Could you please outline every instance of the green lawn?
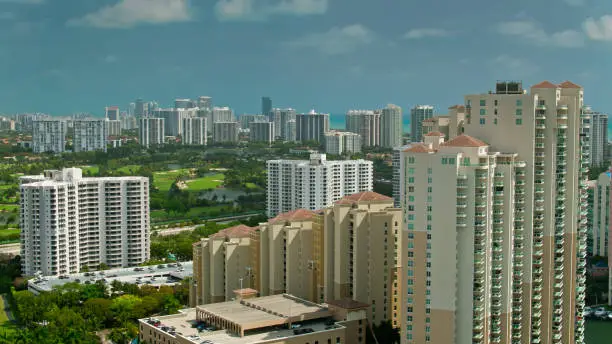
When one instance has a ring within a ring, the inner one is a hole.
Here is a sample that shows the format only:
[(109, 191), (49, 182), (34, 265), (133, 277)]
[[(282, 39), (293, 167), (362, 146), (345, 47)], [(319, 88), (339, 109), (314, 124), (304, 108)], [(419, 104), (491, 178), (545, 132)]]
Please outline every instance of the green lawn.
[(597, 320), (587, 320), (585, 324), (585, 344), (592, 344), (609, 343), (612, 336), (612, 322), (603, 321)]
[(139, 171), (141, 167), (140, 165), (127, 165), (117, 169), (117, 171), (125, 174), (129, 174), (136, 175)]
[(0, 204), (0, 212), (10, 212), (14, 210), (14, 209), (18, 209), (20, 207), (16, 204)]
[(188, 175), (189, 171), (186, 169), (182, 169), (178, 170), (159, 172), (154, 172), (154, 186), (163, 192), (167, 192), (175, 181), (178, 176), (182, 174)]
[[(0, 299), (0, 326), (9, 320), (5, 310), (6, 304), (5, 306), (4, 300), (1, 296)], [(1, 329), (0, 331), (1, 333)]]
[(248, 182), (247, 182), (245, 185), (246, 188), (249, 189), (255, 189), (259, 187), (254, 183)]
[(224, 174), (219, 173), (219, 174), (212, 175), (187, 181), (188, 191), (197, 191), (209, 189), (213, 189), (223, 184), (224, 178)]
[[(84, 176), (93, 176), (98, 175), (99, 171), (99, 167), (97, 166), (82, 166), (78, 167), (81, 168)], [(88, 171), (89, 173), (89, 174), (87, 173)]]
[(195, 207), (190, 209), (185, 215), (181, 214), (176, 215), (172, 212), (169, 218), (167, 214), (164, 210), (157, 210), (151, 211), (150, 215), (153, 221), (162, 221), (170, 219), (177, 217), (182, 218), (186, 218), (201, 217), (208, 216), (211, 212), (215, 211), (219, 211), (225, 206), (212, 206), (210, 207)]

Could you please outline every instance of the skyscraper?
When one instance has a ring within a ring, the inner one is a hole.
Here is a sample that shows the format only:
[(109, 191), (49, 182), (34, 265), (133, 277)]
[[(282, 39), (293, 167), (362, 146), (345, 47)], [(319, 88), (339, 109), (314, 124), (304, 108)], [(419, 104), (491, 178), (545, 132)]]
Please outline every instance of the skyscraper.
[[(274, 123), (275, 129), (275, 133), (277, 137), (284, 141), (292, 141), (291, 138), (295, 137), (295, 133), (291, 132), (292, 128), (290, 126), (289, 121), (295, 121), (296, 117), (296, 111), (291, 108), (280, 109), (278, 108), (273, 108), (269, 114), (269, 120)], [(294, 126), (292, 130), (296, 130)]]
[(608, 256), (609, 240), (609, 233), (612, 227), (610, 216), (612, 212), (612, 202), (610, 193), (611, 191), (612, 175), (612, 171), (607, 171), (600, 174), (594, 185), (593, 192), (593, 201), (591, 218), (592, 234), (591, 232), (592, 248), (592, 254), (596, 256)]
[(364, 191), (371, 191), (373, 186), (373, 163), (362, 159), (358, 160), (339, 160), (328, 161), (325, 154), (311, 154), (310, 160), (267, 160), (268, 179), (267, 188), (267, 215), (272, 217), (280, 213), (298, 209), (316, 210), (330, 205), (344, 196)]
[(216, 143), (234, 143), (238, 142), (239, 138), (239, 127), (238, 122), (232, 121), (218, 121), (213, 124), (213, 141)]
[(217, 122), (234, 122), (236, 119), (234, 115), (234, 111), (231, 108), (227, 107), (214, 107), (212, 110), (212, 124), (216, 123)]
[(184, 108), (172, 108), (168, 109), (158, 109), (152, 112), (153, 117), (160, 118), (164, 118), (165, 131), (165, 135), (171, 136), (175, 136), (182, 135), (183, 131), (183, 119), (197, 117), (197, 109), (193, 108), (186, 109)]
[(296, 141), (315, 141), (323, 143), (325, 132), (329, 131), (330, 124), (329, 119), (329, 114), (316, 113), (313, 109), (309, 114), (296, 114)]
[(83, 178), (81, 168), (67, 168), (60, 171), (46, 171), (44, 176), (28, 176), (20, 178), (21, 206), (20, 213), (22, 270), (25, 275), (31, 276), (40, 271), (44, 275), (58, 275), (76, 273), (85, 267), (96, 268), (101, 262), (111, 267), (125, 267), (138, 265), (150, 258), (149, 187), (147, 177), (115, 177)]
[(61, 153), (65, 151), (67, 125), (66, 121), (60, 120), (37, 120), (32, 122), (33, 131), (32, 140), (33, 153), (44, 153), (46, 152)]
[(588, 135), (590, 142), (590, 155), (589, 157), (591, 165), (597, 167), (608, 167), (610, 163), (607, 159), (608, 131), (608, 115), (606, 114), (592, 111), (590, 107), (585, 107), (583, 111), (584, 111), (590, 115), (590, 126), (588, 129)]
[(269, 97), (262, 97), (261, 101), (262, 109), (262, 115), (266, 115), (269, 116), (272, 110), (272, 99)]
[(182, 143), (185, 145), (207, 145), (207, 127), (206, 118), (196, 117), (187, 117), (182, 119)]
[(148, 147), (154, 145), (160, 145), (165, 143), (165, 127), (163, 118), (156, 118), (144, 117), (139, 119), (139, 125), (138, 129), (139, 135), (139, 142), (141, 146)]
[(248, 129), (249, 127), (249, 140), (253, 142), (264, 142), (270, 144), (274, 142), (275, 135), (274, 128), (274, 123), (270, 122), (266, 121), (255, 121), (250, 123)]
[(389, 148), (397, 147), (402, 145), (403, 128), (402, 113), (402, 108), (396, 105), (390, 104), (382, 109), (381, 120), (381, 130), (380, 134), (381, 142), (381, 146)]
[(174, 108), (177, 109), (188, 109), (195, 108), (196, 106), (196, 102), (190, 99), (175, 99), (175, 103)]
[(583, 89), (569, 81), (556, 85), (546, 81), (533, 86), (530, 93), (524, 93), (519, 82), (498, 83), (495, 93), (465, 96), (466, 110), (465, 133), (445, 142), (442, 136), (426, 136), (424, 144), (414, 144), (402, 154), (403, 205), (405, 210), (408, 240), (403, 257), (403, 286), (405, 302), (402, 343), (493, 343), (498, 342), (583, 344), (583, 321), (586, 243), (586, 182), (588, 141), (578, 135), (585, 125), (582, 113)]
[(112, 106), (110, 107), (106, 107), (105, 110), (105, 118), (111, 120), (119, 120), (120, 118), (120, 112), (118, 107), (116, 106)]
[(73, 151), (75, 152), (96, 151), (97, 150), (106, 152), (107, 148), (108, 128), (108, 122), (120, 124), (120, 122), (116, 120), (110, 121), (99, 119), (101, 120), (81, 120), (73, 121), (73, 128), (74, 132), (73, 137)]
[(410, 125), (411, 127), (411, 142), (422, 142), (422, 121), (426, 119), (433, 117), (434, 110), (433, 106), (427, 105), (417, 105), (411, 109)]
[(147, 110), (148, 106), (146, 102), (142, 99), (138, 98), (134, 103), (134, 115), (137, 117), (142, 117), (146, 115), (147, 115)]
[(362, 151), (362, 146), (361, 139), (360, 135), (352, 132), (332, 131), (325, 132), (325, 140), (324, 145), (326, 154), (335, 155), (358, 153)]
[(346, 122), (346, 130), (360, 135), (363, 146), (367, 147), (380, 146), (381, 144), (381, 115), (379, 111), (365, 110), (349, 110), (346, 114), (345, 120)]

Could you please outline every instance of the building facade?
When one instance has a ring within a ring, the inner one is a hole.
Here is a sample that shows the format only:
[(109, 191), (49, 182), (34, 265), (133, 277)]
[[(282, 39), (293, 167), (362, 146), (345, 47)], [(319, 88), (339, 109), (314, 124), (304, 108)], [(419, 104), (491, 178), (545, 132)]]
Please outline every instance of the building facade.
[(120, 111), (118, 107), (116, 106), (112, 106), (110, 107), (106, 107), (105, 110), (105, 118), (109, 120), (120, 120)]
[(274, 122), (275, 130), (277, 137), (284, 141), (290, 142), (295, 141), (296, 131), (295, 123), (296, 119), (296, 111), (291, 108), (287, 108), (283, 109), (275, 108), (270, 112), (269, 117), (269, 122)]
[(591, 165), (595, 167), (607, 167), (611, 164), (608, 158), (608, 115), (604, 113), (593, 112), (588, 106), (583, 111), (590, 115), (590, 125), (588, 129), (588, 135), (590, 142), (590, 153), (589, 157)]
[(608, 256), (609, 238), (609, 233), (611, 229), (610, 222), (610, 217), (612, 209), (610, 190), (612, 179), (612, 173), (608, 171), (601, 174), (597, 180), (593, 188), (593, 198), (591, 223), (592, 229), (591, 238), (592, 246), (591, 251), (593, 255), (600, 256)]
[(373, 305), (367, 316), (374, 325), (387, 320), (399, 327), (400, 299), (396, 294), (399, 290), (400, 264), (399, 253), (402, 230), (402, 210), (393, 207), (393, 199), (373, 192), (363, 192), (345, 197), (334, 204), (318, 212), (302, 209), (280, 214), (256, 227), (238, 226), (225, 229), (194, 245), (194, 297), (191, 304), (205, 304), (232, 300), (235, 291), (245, 288), (257, 290), (260, 296), (276, 295), (287, 293), (312, 302), (321, 303), (339, 299), (348, 299)]
[(360, 135), (352, 132), (330, 131), (325, 134), (325, 139), (324, 143), (325, 147), (325, 153), (333, 155), (340, 155), (347, 154), (360, 153), (362, 148), (361, 137)]
[(313, 109), (309, 114), (296, 114), (296, 141), (315, 141), (321, 143), (323, 142), (325, 132), (329, 131), (330, 125), (329, 114), (316, 113)]
[(197, 117), (197, 108), (173, 108), (171, 109), (158, 109), (153, 111), (154, 117), (159, 118), (163, 118), (165, 127), (165, 135), (172, 136), (178, 136), (183, 134), (183, 120), (186, 118), (192, 118)]
[(434, 107), (429, 105), (417, 105), (411, 109), (410, 117), (411, 137), (411, 142), (421, 142), (423, 133), (422, 128), (422, 122), (427, 119), (433, 117)]
[(212, 110), (212, 122), (209, 123), (226, 122), (232, 122), (236, 121), (236, 119), (234, 115), (234, 111), (231, 108), (227, 107), (214, 107)]
[(238, 122), (215, 122), (213, 125), (213, 141), (221, 143), (234, 143), (238, 142), (239, 136), (239, 127)]
[(139, 136), (139, 142), (141, 146), (148, 147), (154, 145), (161, 145), (165, 143), (165, 131), (164, 118), (156, 118), (144, 117), (139, 119), (139, 124), (138, 128)]
[(358, 160), (346, 160), (328, 161), (325, 154), (310, 154), (310, 160), (267, 160), (268, 177), (267, 189), (267, 214), (269, 218), (278, 214), (298, 209), (305, 209), (314, 210), (329, 206), (347, 195), (353, 194), (364, 191), (371, 191), (373, 186), (373, 163), (362, 159)]
[[(361, 135), (362, 145), (366, 147), (379, 146), (381, 145), (381, 113), (377, 111), (367, 110), (349, 110), (346, 114), (345, 120), (346, 122), (346, 130)], [(395, 115), (396, 114), (395, 109), (387, 109)]]
[(107, 133), (107, 136), (119, 136), (121, 135), (122, 121), (120, 120), (105, 120), (106, 129)]
[(150, 258), (149, 180), (145, 177), (117, 177), (83, 178), (81, 168), (68, 168), (60, 171), (47, 171), (42, 176), (28, 176), (20, 178), (20, 215), (22, 270), (24, 275), (31, 276), (39, 272), (43, 275), (61, 275), (80, 272), (83, 267), (94, 268), (103, 263), (110, 267), (123, 267), (136, 266)]
[(423, 120), (422, 125), (422, 135), (425, 135), (431, 132), (440, 132), (444, 134), (446, 138), (450, 138), (450, 120), (449, 116), (435, 116), (428, 119)]
[(33, 132), (32, 137), (32, 147), (34, 153), (43, 153), (47, 152), (58, 153), (62, 153), (65, 151), (67, 127), (66, 121), (60, 120), (37, 120), (32, 123)]
[(261, 102), (261, 106), (262, 106), (261, 110), (261, 114), (266, 116), (270, 114), (272, 111), (273, 106), (272, 101), (273, 100), (269, 97), (262, 97)]
[(402, 108), (396, 105), (390, 104), (381, 110), (381, 133), (380, 131), (381, 146), (391, 148), (401, 146), (403, 142), (403, 127)]
[(263, 115), (249, 114), (244, 114), (240, 116), (240, 127), (243, 129), (248, 129), (251, 122), (267, 122), (268, 120), (268, 116)]
[[(73, 123), (73, 152), (98, 151), (107, 151), (107, 139), (109, 135), (107, 120), (75, 120)], [(120, 121), (111, 121), (115, 123)]]
[[(583, 88), (570, 82), (555, 84), (543, 82), (532, 87), (530, 93), (524, 92), (520, 83), (509, 82), (497, 84), (497, 92), (466, 96), (465, 133), (445, 142), (443, 138), (425, 137), (425, 144), (414, 145), (402, 154), (402, 169), (400, 173), (404, 187), (403, 207), (405, 211), (408, 240), (403, 266), (409, 270), (404, 272), (405, 304), (402, 343), (585, 343), (583, 318), (586, 260), (586, 189), (588, 141), (578, 135), (585, 126), (585, 118), (582, 114)], [(450, 209), (455, 209), (455, 216), (448, 216)]]
[(188, 117), (183, 119), (182, 127), (183, 133), (181, 137), (183, 145), (207, 145), (207, 123), (206, 118), (200, 117)]
[(266, 121), (260, 122), (251, 122), (249, 125), (249, 140), (253, 142), (264, 142), (268, 144), (273, 144), (275, 137), (275, 133), (274, 129), (275, 129), (274, 123)]

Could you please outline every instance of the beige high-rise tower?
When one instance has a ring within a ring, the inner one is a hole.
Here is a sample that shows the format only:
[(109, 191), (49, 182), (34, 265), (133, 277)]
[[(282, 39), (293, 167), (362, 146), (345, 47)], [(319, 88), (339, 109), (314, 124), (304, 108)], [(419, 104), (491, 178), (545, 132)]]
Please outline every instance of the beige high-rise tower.
[(402, 256), (404, 297), (402, 343), (510, 343), (515, 344), (584, 343), (583, 320), (586, 242), (586, 183), (588, 142), (581, 133), (586, 124), (582, 113), (583, 89), (569, 81), (556, 85), (546, 81), (533, 86), (530, 93), (523, 91), (520, 83), (498, 83), (496, 92), (465, 96), (466, 110), (462, 136), (453, 136), (445, 143), (443, 137), (427, 136), (423, 144), (413, 145), (401, 154), (401, 180), (408, 239)]

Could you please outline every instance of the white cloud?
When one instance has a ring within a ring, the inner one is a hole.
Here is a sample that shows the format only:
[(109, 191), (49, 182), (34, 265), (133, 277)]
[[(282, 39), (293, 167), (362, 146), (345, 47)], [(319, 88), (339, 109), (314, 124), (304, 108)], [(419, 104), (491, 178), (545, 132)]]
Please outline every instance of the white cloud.
[(67, 24), (71, 26), (88, 26), (107, 29), (114, 28), (120, 29), (125, 28), (130, 28), (142, 24), (158, 24), (174, 22), (182, 22), (189, 21), (191, 17), (188, 0), (120, 0), (118, 3), (102, 8), (95, 12), (88, 14), (81, 18), (70, 20)]
[(420, 28), (418, 29), (413, 29), (407, 32), (404, 36), (404, 38), (409, 39), (419, 39), (433, 37), (446, 37), (452, 34), (448, 30), (436, 28)]
[(593, 40), (606, 41), (612, 41), (612, 15), (604, 15), (598, 19), (592, 18), (588, 18), (584, 23), (584, 29), (586, 34), (589, 38)]
[(232, 20), (236, 21), (241, 20), (246, 21), (251, 20), (264, 20), (270, 16), (275, 15), (291, 15), (295, 16), (318, 15), (326, 13), (328, 8), (328, 0), (272, 0), (274, 2), (258, 0), (219, 0), (215, 6), (215, 12), (218, 19), (228, 21)]
[(313, 49), (328, 55), (337, 55), (352, 52), (360, 47), (372, 43), (375, 35), (370, 29), (360, 24), (356, 24), (343, 27), (335, 27), (326, 32), (320, 33), (313, 33), (302, 37), (294, 41), (287, 42), (286, 45), (293, 48), (300, 48)]
[(496, 57), (489, 62), (489, 66), (498, 79), (514, 79), (528, 77), (537, 72), (540, 68), (537, 65), (528, 60), (503, 54)]
[(0, 0), (0, 3), (6, 3), (25, 4), (41, 4), (45, 2), (45, 0)]
[(520, 37), (530, 41), (535, 44), (560, 47), (571, 48), (580, 47), (584, 45), (584, 37), (581, 32), (574, 30), (568, 30), (556, 32), (549, 34), (536, 22), (528, 20), (504, 22), (498, 25), (497, 30), (500, 34)]
[(586, 5), (586, 0), (564, 0), (565, 3), (571, 6), (578, 7)]

